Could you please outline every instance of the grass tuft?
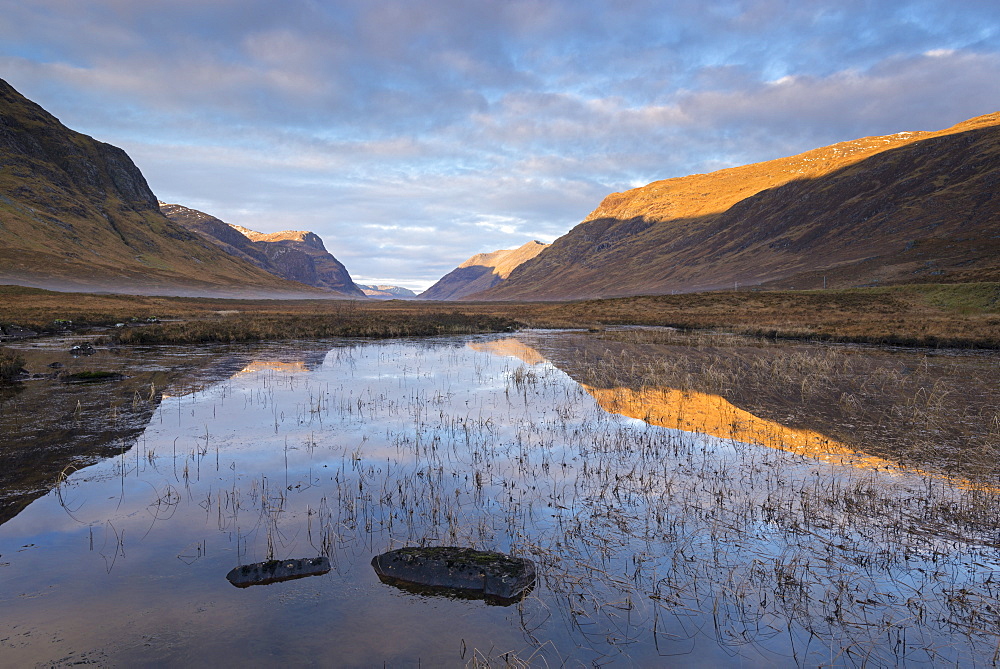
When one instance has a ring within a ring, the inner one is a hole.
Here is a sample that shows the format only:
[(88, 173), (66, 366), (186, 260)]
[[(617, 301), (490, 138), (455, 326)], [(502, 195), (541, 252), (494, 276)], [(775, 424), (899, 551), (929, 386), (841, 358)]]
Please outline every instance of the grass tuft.
[(24, 359), (15, 351), (7, 349), (0, 349), (0, 381), (5, 382), (9, 382), (15, 379), (20, 373), (25, 363)]

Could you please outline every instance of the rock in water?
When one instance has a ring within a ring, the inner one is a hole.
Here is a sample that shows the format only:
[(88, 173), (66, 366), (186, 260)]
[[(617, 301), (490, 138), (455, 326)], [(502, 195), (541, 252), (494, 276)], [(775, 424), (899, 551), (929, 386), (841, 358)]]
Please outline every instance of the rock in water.
[(294, 559), (282, 560), (271, 560), (258, 563), (239, 566), (231, 570), (227, 575), (227, 580), (237, 587), (247, 587), (255, 585), (262, 585), (328, 573), (331, 568), (329, 559), (324, 556), (313, 558)]
[(533, 585), (535, 580), (534, 563), (529, 559), (509, 556), (498, 552), (478, 551), (473, 549), (456, 547), (406, 547), (373, 557), (372, 565), (381, 580), (391, 584), (405, 584), (456, 591), (460, 593), (481, 593), (484, 597), (506, 603), (514, 601)]

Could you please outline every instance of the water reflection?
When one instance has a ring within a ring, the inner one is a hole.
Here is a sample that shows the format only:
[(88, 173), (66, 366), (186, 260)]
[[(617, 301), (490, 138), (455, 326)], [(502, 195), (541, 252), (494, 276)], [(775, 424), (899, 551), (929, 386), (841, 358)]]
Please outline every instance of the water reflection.
[(546, 358), (534, 348), (515, 337), (506, 338), (480, 342), (470, 342), (467, 347), (478, 352), (501, 356), (512, 356), (530, 365), (536, 365), (546, 362)]
[[(89, 662), (107, 665), (278, 664), (405, 665), (517, 664), (663, 664), (772, 666), (777, 663), (819, 664), (837, 656), (858, 663), (990, 663), (1000, 629), (996, 528), (1000, 522), (996, 495), (903, 471), (894, 475), (751, 445), (775, 437), (836, 452), (817, 432), (801, 437), (711, 397), (576, 382), (575, 341), (562, 333), (539, 333), (506, 340), (484, 337), (365, 343), (343, 341), (148, 353), (146, 372), (173, 370), (181, 359), (202, 361), (168, 385), (137, 434), (109, 458), (69, 474), (0, 528), (0, 620), (4, 661), (14, 665)], [(382, 585), (370, 564), (374, 557), (403, 546), (466, 547), (528, 557), (539, 569), (535, 589), (509, 608), (483, 606), (481, 601), (420, 596)], [(233, 588), (221, 574), (313, 554), (330, 560), (326, 576), (277, 582), (261, 588)], [(90, 397), (104, 409), (111, 394)]]
[(534, 590), (534, 584), (530, 585), (515, 597), (507, 598), (485, 593), (482, 589), (477, 590), (419, 584), (391, 577), (384, 574), (377, 574), (382, 583), (408, 595), (423, 598), (461, 600), (476, 602), (482, 602), (489, 606), (502, 607), (509, 607), (519, 603)]
[[(923, 476), (942, 479), (963, 488), (1000, 492), (1000, 488), (979, 481), (927, 471), (860, 451), (817, 431), (789, 426), (758, 416), (733, 404), (722, 396), (689, 389), (684, 390), (667, 387), (599, 387), (580, 381), (581, 385), (605, 411), (640, 420), (651, 425), (707, 435), (718, 438), (777, 449), (820, 461), (887, 473), (905, 471)], [(544, 355), (515, 336), (490, 342), (469, 344), (474, 350), (495, 355), (514, 357), (530, 365), (546, 362)], [(572, 365), (564, 365), (564, 371), (573, 375)]]

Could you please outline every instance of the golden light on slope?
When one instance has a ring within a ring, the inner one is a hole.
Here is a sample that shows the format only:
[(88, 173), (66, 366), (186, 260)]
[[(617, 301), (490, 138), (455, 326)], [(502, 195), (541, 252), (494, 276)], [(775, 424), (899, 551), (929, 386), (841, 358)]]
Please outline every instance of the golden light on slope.
[(468, 347), (475, 351), (500, 356), (508, 356), (515, 357), (530, 365), (542, 363), (546, 360), (538, 351), (515, 338), (480, 342), (468, 342)]
[(754, 415), (733, 405), (721, 396), (692, 391), (685, 391), (669, 388), (644, 388), (640, 390), (625, 388), (598, 388), (580, 384), (605, 411), (641, 420), (651, 425), (704, 434), (720, 438), (769, 447), (821, 461), (863, 469), (893, 472), (902, 472), (946, 480), (961, 488), (1000, 492), (1000, 488), (974, 483), (966, 479), (905, 467), (895, 462), (855, 450), (818, 432), (790, 427)]
[(304, 362), (300, 361), (292, 362), (264, 361), (252, 361), (236, 374), (240, 375), (254, 372), (271, 370), (288, 373), (299, 373), (309, 371)]
[(596, 388), (583, 384), (584, 389), (593, 396), (604, 411), (642, 420), (652, 425), (702, 434), (770, 447), (826, 461), (882, 469), (894, 467), (889, 461), (860, 453), (817, 432), (793, 428), (758, 417), (733, 405), (721, 396), (692, 391), (684, 391), (668, 388), (645, 388), (639, 391), (626, 388)]

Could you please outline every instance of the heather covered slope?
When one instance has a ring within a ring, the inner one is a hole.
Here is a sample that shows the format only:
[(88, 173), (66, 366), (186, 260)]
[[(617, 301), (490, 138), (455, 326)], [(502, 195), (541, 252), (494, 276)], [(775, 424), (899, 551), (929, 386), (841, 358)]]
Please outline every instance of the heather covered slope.
[(990, 114), (938, 132), (917, 132), (859, 139), (768, 162), (657, 182), (625, 192), (609, 195), (587, 219), (551, 245), (546, 252), (516, 268), (506, 281), (476, 298), (499, 299), (564, 299), (670, 293), (753, 285), (802, 288), (833, 287), (923, 282), (996, 281), (1000, 276), (1000, 132), (1000, 114)]
[(215, 244), (228, 253), (247, 261), (277, 276), (311, 286), (334, 291), (342, 295), (353, 297), (364, 297), (364, 293), (354, 284), (346, 268), (325, 247), (321, 238), (313, 232), (287, 231), (269, 234), (260, 233), (237, 225), (229, 224), (205, 213), (175, 204), (160, 203), (160, 209), (169, 219)]
[(422, 299), (435, 300), (456, 300), (488, 289), (505, 280), (515, 268), (541, 253), (549, 245), (536, 241), (531, 241), (518, 248), (474, 255), (418, 296)]
[(0, 283), (75, 290), (96, 290), (151, 294), (274, 296), (314, 293), (309, 287), (280, 279), (222, 251), (164, 217), (141, 172), (124, 151), (66, 128), (54, 117), (0, 79)]

